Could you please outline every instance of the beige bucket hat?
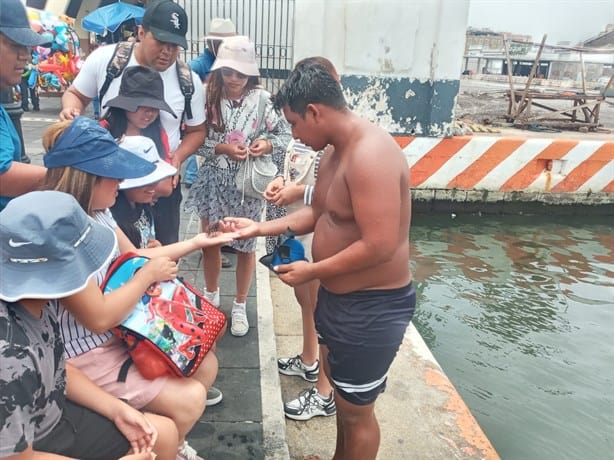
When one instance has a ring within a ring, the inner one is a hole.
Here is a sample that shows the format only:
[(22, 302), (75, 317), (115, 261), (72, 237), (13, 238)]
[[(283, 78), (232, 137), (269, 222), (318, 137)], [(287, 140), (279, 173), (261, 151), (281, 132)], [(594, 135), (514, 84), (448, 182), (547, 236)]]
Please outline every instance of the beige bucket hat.
[(254, 43), (246, 36), (235, 36), (224, 39), (219, 48), (216, 60), (211, 68), (211, 71), (226, 67), (249, 76), (259, 76), (260, 74), (256, 60), (255, 49)]

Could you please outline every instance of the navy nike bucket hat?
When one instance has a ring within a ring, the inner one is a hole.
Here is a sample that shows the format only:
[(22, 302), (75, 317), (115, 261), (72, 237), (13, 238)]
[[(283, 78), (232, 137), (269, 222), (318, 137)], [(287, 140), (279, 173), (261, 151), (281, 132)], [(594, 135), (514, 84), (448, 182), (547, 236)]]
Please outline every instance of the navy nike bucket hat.
[(95, 121), (86, 117), (81, 116), (76, 118), (58, 139), (55, 144), (43, 157), (44, 165), (48, 168), (71, 167), (100, 177), (118, 179), (127, 179), (136, 178), (148, 175), (156, 169), (155, 165), (125, 149), (121, 148), (109, 132)]
[(21, 299), (58, 299), (69, 296), (85, 288), (91, 276), (110, 263), (115, 251), (117, 241), (114, 231), (90, 218), (72, 195), (57, 191), (35, 191), (16, 197), (8, 203), (5, 209), (0, 212), (0, 299), (9, 302), (14, 302)]

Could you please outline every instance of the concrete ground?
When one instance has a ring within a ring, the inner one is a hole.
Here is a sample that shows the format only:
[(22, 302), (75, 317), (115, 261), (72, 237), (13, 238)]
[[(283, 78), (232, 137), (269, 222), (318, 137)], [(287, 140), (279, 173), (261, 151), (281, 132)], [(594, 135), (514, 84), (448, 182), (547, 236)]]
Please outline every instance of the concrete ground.
[[(301, 326), (300, 311), (291, 289), (269, 273), (266, 268), (258, 264), (248, 299), (249, 334), (239, 339), (229, 333), (219, 342), (217, 354), (221, 365), (215, 385), (223, 391), (224, 399), (219, 405), (208, 408), (188, 437), (189, 442), (208, 460), (281, 459), (302, 459), (305, 455), (318, 454), (323, 459), (331, 459), (335, 444), (335, 417), (317, 418), (304, 422), (291, 421), (284, 418), (282, 401), (294, 399), (299, 391), (310, 386), (298, 377), (278, 376), (276, 357), (296, 355), (301, 349)], [(381, 444), (378, 458), (383, 460), (410, 459), (498, 459), (497, 454), (414, 328), (410, 326), (389, 375), (387, 391), (378, 399), (376, 410), (381, 429)], [(45, 127), (57, 119), (59, 98), (41, 98), (41, 112), (30, 112), (23, 115), (22, 122), (26, 150), (35, 164), (42, 164), (41, 138)], [(200, 254), (194, 253), (180, 261), (180, 274), (199, 289), (203, 288)], [(234, 271), (224, 268), (221, 279), (222, 310), (229, 315), (234, 291)], [(198, 220), (183, 214), (181, 233), (186, 238), (198, 230)], [(257, 258), (263, 254), (264, 242), (260, 241)]]

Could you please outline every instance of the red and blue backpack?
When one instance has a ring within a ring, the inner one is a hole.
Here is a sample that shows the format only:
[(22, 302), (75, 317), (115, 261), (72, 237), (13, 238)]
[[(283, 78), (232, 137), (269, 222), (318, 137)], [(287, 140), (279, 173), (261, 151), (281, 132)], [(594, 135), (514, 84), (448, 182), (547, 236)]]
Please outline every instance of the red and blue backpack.
[[(201, 293), (180, 278), (152, 284), (143, 295), (130, 315), (118, 326), (112, 330), (128, 347), (131, 358), (122, 368), (118, 380), (124, 381), (129, 367), (133, 362), (145, 378), (154, 379), (164, 375), (189, 377), (196, 371), (205, 356), (217, 339), (226, 322), (226, 316), (211, 304)], [(117, 259), (111, 266), (101, 287), (104, 293), (110, 292), (124, 285), (149, 259), (132, 253), (126, 253)]]

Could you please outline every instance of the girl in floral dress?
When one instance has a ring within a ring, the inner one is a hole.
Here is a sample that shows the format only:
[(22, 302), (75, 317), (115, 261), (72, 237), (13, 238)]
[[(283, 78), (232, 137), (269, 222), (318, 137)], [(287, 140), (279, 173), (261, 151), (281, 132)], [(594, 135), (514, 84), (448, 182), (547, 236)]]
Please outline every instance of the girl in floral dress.
[[(249, 153), (253, 157), (270, 154), (278, 168), (282, 172), (285, 150), (291, 138), (290, 129), (284, 118), (273, 110), (270, 94), (259, 86), (259, 71), (256, 61), (254, 44), (245, 36), (228, 37), (220, 46), (216, 60), (205, 86), (208, 136), (205, 142), (197, 152), (204, 160), (186, 201), (186, 210), (198, 213), (202, 228), (206, 231), (224, 217), (238, 216), (260, 221), (266, 203), (264, 198), (251, 198), (236, 189), (235, 180), (236, 172)], [(236, 336), (244, 336), (250, 330), (246, 312), (246, 301), (256, 262), (255, 255), (256, 239), (232, 241), (231, 246), (237, 250), (236, 291), (232, 308), (231, 333)], [(221, 269), (221, 254), (219, 246), (203, 249), (203, 265), (205, 281), (205, 295), (216, 307), (220, 304), (219, 281)]]

